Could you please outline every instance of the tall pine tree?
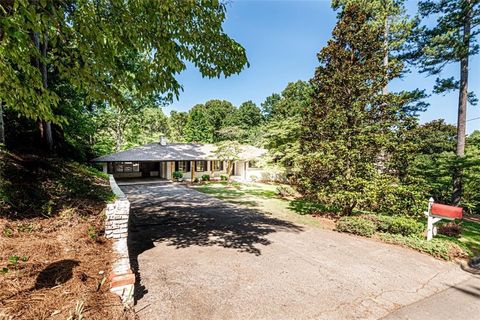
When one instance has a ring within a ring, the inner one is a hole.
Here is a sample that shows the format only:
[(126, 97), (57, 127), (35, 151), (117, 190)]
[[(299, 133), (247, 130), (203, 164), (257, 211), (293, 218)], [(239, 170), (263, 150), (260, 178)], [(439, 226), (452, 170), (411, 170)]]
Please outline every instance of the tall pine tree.
[[(461, 159), (465, 153), (466, 121), (467, 103), (468, 99), (473, 104), (477, 103), (473, 93), (468, 93), (469, 57), (479, 52), (479, 47), (476, 38), (480, 30), (480, 0), (428, 0), (419, 2), (419, 13), (425, 18), (436, 18), (436, 23), (433, 27), (423, 26), (419, 30), (413, 57), (420, 67), (422, 72), (439, 76), (445, 67), (451, 63), (459, 63), (459, 78), (451, 77), (446, 79), (438, 77), (434, 92), (443, 93), (453, 90), (458, 90), (459, 94), (458, 104), (457, 137), (456, 156)], [(461, 168), (457, 168), (454, 177), (452, 200), (453, 204), (458, 205), (461, 199), (462, 187)]]

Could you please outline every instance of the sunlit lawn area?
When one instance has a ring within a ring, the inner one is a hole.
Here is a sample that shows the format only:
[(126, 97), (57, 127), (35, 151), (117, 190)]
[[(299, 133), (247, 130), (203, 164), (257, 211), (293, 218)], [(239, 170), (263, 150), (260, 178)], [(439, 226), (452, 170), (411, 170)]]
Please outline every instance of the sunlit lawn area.
[(276, 218), (287, 220), (296, 223), (304, 224), (323, 228), (334, 229), (334, 222), (329, 219), (307, 215), (314, 209), (319, 207), (315, 205), (301, 200), (290, 200), (284, 199), (278, 196), (277, 189), (278, 185), (274, 184), (256, 183), (243, 183), (233, 182), (230, 186), (225, 182), (212, 182), (194, 186), (195, 190), (208, 194), (225, 201), (246, 206), (270, 215)]
[(460, 237), (456, 240), (465, 246), (470, 252), (468, 253), (475, 255), (480, 255), (480, 223), (478, 222), (464, 220), (462, 223), (462, 233)]

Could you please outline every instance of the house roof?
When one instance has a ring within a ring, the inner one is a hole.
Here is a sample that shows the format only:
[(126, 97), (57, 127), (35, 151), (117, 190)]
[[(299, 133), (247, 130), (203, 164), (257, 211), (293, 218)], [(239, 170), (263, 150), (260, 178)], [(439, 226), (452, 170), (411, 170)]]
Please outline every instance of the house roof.
[[(212, 144), (182, 143), (169, 143), (165, 145), (161, 145), (160, 143), (151, 143), (123, 151), (99, 157), (92, 160), (94, 162), (138, 161), (161, 161), (184, 160), (214, 160), (218, 157), (215, 156), (216, 145)], [(250, 160), (258, 158), (262, 156), (266, 153), (265, 149), (255, 147), (248, 145), (243, 145), (240, 157), (241, 160)]]

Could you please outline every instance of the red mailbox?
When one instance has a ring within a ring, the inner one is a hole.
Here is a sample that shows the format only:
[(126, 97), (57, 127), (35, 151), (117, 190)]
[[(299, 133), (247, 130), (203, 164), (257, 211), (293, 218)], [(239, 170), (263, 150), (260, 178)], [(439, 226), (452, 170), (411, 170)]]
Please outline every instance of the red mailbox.
[(464, 208), (452, 206), (434, 203), (433, 203), (431, 207), (431, 215), (434, 216), (449, 219), (462, 219), (463, 209)]

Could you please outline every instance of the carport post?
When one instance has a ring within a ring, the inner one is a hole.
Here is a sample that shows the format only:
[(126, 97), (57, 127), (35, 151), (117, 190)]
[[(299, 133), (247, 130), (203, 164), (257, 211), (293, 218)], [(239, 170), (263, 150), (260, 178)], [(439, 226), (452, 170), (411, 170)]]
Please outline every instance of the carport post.
[(194, 181), (195, 165), (195, 161), (192, 160), (191, 163), (191, 183), (195, 182)]

